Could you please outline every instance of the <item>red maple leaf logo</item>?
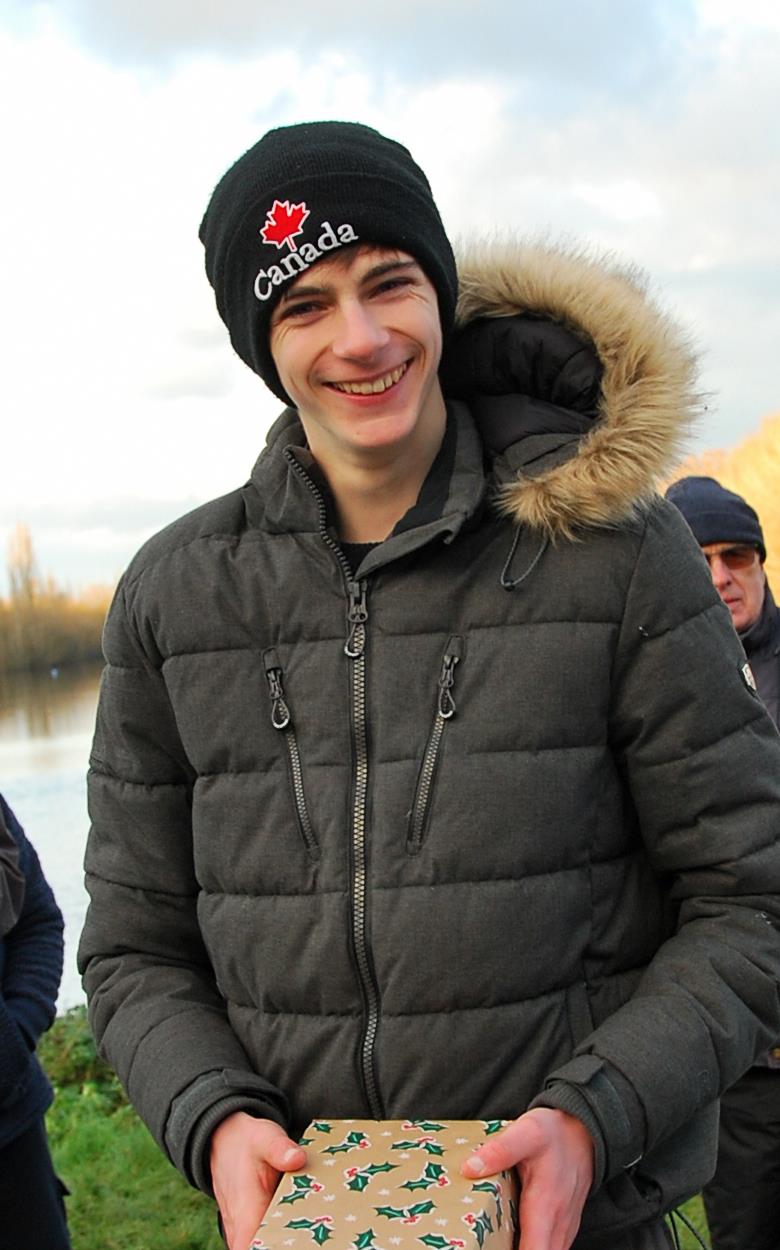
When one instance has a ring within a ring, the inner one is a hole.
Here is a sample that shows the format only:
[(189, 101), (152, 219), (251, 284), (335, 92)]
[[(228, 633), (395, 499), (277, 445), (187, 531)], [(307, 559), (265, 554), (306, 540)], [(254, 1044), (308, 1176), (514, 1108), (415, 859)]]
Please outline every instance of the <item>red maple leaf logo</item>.
[(304, 223), (310, 214), (304, 202), (292, 205), (286, 200), (281, 202), (275, 199), (272, 209), (268, 212), (266, 222), (260, 232), (265, 243), (273, 244), (279, 249), (286, 243), (292, 251), (298, 251), (293, 238), (302, 233)]

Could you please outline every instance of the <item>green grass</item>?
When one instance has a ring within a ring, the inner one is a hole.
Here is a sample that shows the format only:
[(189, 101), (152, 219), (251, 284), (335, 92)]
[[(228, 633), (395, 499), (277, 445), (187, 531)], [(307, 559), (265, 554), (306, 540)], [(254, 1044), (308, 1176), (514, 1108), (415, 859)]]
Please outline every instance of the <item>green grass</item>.
[[(79, 1006), (59, 1018), (40, 1044), (39, 1055), (58, 1093), (46, 1120), (56, 1169), (71, 1191), (67, 1205), (73, 1250), (225, 1250), (216, 1228), (216, 1208), (214, 1202), (190, 1188), (161, 1152), (133, 1110), (112, 1071), (98, 1058), (86, 1021), (85, 1009)], [(695, 1198), (682, 1209), (708, 1245), (706, 1223), (700, 1198)], [(697, 1241), (687, 1229), (681, 1228), (681, 1250), (699, 1250)]]
[(82, 1007), (60, 1016), (40, 1045), (40, 1057), (54, 1083), (57, 1097), (47, 1116), (47, 1127), (56, 1169), (70, 1190), (67, 1207), (73, 1250), (225, 1250), (216, 1228), (216, 1204), (190, 1187), (166, 1159), (127, 1101), (113, 1073), (97, 1057)]

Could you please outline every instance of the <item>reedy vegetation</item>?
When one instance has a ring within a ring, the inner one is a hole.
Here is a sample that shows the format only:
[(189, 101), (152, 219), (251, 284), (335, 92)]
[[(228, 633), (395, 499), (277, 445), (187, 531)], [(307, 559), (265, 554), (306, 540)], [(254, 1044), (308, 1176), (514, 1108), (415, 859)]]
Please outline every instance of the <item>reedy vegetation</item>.
[(74, 595), (58, 586), (50, 576), (42, 580), (38, 572), (30, 532), (26, 526), (18, 524), (9, 545), (8, 566), (9, 595), (7, 599), (0, 598), (0, 672), (43, 671), (99, 658), (102, 626), (112, 593), (112, 588), (99, 586)]

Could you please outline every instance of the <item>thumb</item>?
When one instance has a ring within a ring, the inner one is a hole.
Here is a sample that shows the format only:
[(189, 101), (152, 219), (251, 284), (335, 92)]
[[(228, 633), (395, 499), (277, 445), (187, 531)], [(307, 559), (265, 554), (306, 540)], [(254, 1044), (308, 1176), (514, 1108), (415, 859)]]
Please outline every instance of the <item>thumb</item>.
[(538, 1133), (531, 1117), (523, 1116), (508, 1125), (498, 1134), (485, 1141), (462, 1165), (461, 1172), (465, 1177), (474, 1178), (492, 1175), (511, 1168), (535, 1152), (539, 1145)]
[(306, 1162), (306, 1152), (302, 1147), (291, 1140), (279, 1125), (269, 1125), (263, 1151), (264, 1157), (267, 1163), (278, 1171), (294, 1171), (304, 1166)]

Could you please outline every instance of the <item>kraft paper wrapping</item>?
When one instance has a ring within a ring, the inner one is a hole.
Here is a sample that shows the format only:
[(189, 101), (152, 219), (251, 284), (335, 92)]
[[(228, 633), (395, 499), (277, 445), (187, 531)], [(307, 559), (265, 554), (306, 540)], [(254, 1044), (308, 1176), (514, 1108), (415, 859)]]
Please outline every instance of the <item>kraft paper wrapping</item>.
[(517, 1241), (517, 1181), (514, 1169), (476, 1182), (460, 1175), (460, 1165), (487, 1137), (503, 1128), (504, 1121), (401, 1121), (315, 1120), (300, 1140), (307, 1150), (307, 1165), (300, 1171), (284, 1175), (249, 1250), (311, 1250), (327, 1244), (327, 1250), (495, 1250), (512, 1250)]

